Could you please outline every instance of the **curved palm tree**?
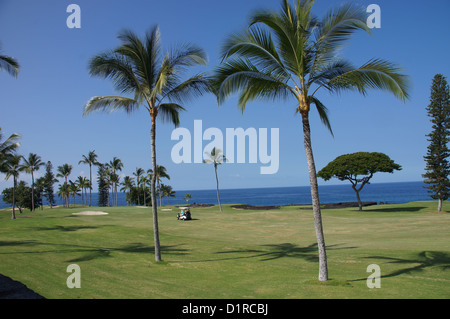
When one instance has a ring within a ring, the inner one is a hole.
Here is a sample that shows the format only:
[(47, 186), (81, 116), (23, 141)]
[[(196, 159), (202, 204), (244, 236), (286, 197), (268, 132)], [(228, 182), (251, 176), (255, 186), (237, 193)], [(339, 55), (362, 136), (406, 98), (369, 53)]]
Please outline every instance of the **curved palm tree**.
[[(86, 104), (84, 110), (84, 116), (94, 111), (108, 111), (123, 110), (128, 113), (135, 111), (141, 106), (146, 109), (151, 119), (151, 138), (152, 168), (156, 172), (156, 149), (155, 145), (156, 133), (156, 121), (157, 117), (170, 122), (177, 126), (179, 122), (179, 112), (185, 109), (179, 103), (183, 103), (186, 99), (203, 94), (209, 89), (209, 83), (205, 75), (197, 74), (184, 81), (181, 80), (181, 73), (188, 67), (199, 65), (206, 65), (206, 55), (203, 50), (192, 45), (186, 45), (178, 49), (174, 49), (162, 56), (161, 50), (159, 28), (155, 26), (147, 32), (145, 37), (142, 41), (136, 34), (128, 30), (120, 32), (118, 36), (122, 44), (114, 50), (98, 55), (90, 60), (90, 75), (112, 80), (116, 89), (122, 94), (128, 94), (132, 97), (120, 96), (97, 96), (90, 99)], [(155, 174), (152, 179), (151, 189), (155, 252), (155, 260), (160, 262), (161, 258), (155, 190), (156, 178)]]
[[(156, 174), (157, 188), (159, 191), (160, 202), (160, 206), (162, 206), (162, 199), (161, 182), (162, 178), (166, 178), (166, 179), (170, 180), (170, 176), (167, 174), (167, 170), (164, 166), (160, 165), (157, 165)], [(150, 176), (151, 179), (153, 176), (153, 171), (154, 170), (150, 169), (147, 172)]]
[[(9, 56), (4, 55), (0, 54), (0, 71), (4, 70), (10, 74), (12, 76), (17, 78), (18, 74), (20, 66), (17, 60), (16, 59)], [(1, 44), (0, 46), (0, 51), (1, 49)]]
[(203, 160), (203, 163), (213, 163), (214, 165), (216, 179), (217, 195), (220, 211), (222, 213), (222, 209), (220, 201), (219, 190), (219, 183), (217, 171), (217, 166), (222, 164), (222, 163), (226, 162), (226, 158), (223, 154), (221, 149), (215, 147), (210, 151), (212, 152), (205, 152), (205, 155), (209, 157), (208, 158)]
[(94, 151), (90, 151), (87, 156), (85, 155), (83, 155), (83, 159), (79, 161), (78, 165), (79, 164), (83, 163), (84, 164), (88, 164), (90, 169), (90, 177), (89, 181), (90, 185), (89, 187), (90, 193), (89, 202), (89, 206), (91, 206), (92, 198), (92, 166), (94, 165), (98, 165), (97, 157), (99, 156)]
[(295, 6), (290, 5), (289, 0), (282, 0), (280, 12), (260, 11), (251, 16), (248, 29), (227, 39), (222, 50), (223, 64), (217, 68), (214, 85), (219, 104), (234, 92), (240, 92), (238, 105), (243, 112), (247, 103), (256, 99), (265, 100), (293, 100), (296, 104), (296, 112), (301, 115), (304, 138), (304, 144), (310, 180), (312, 201), (319, 254), (319, 281), (326, 281), (328, 277), (325, 243), (323, 232), (315, 164), (312, 150), (309, 117), (311, 106), (315, 106), (322, 121), (332, 134), (326, 108), (316, 95), (323, 90), (333, 93), (354, 89), (365, 96), (368, 89), (380, 89), (388, 91), (401, 100), (408, 99), (408, 80), (393, 63), (379, 59), (373, 59), (359, 67), (354, 67), (350, 62), (338, 57), (338, 52), (356, 30), (370, 31), (366, 24), (366, 12), (353, 4), (344, 5), (330, 12), (320, 21), (310, 13), (315, 0), (297, 0)]
[(34, 211), (35, 210), (34, 205), (34, 191), (35, 187), (34, 176), (34, 172), (39, 170), (42, 166), (46, 165), (44, 164), (46, 163), (42, 162), (41, 157), (36, 154), (32, 153), (30, 153), (28, 157), (28, 159), (24, 158), (22, 159), (24, 160), (23, 167), (24, 171), (31, 174), (32, 178), (32, 183), (31, 187), (32, 191), (32, 211)]
[(24, 169), (21, 163), (21, 161), (23, 157), (20, 155), (11, 155), (10, 157), (9, 155), (4, 166), (4, 171), (6, 174), (5, 179), (8, 180), (12, 175), (13, 179), (13, 202), (12, 219), (16, 219), (15, 214), (15, 194), (17, 186), (17, 180), (21, 171)]

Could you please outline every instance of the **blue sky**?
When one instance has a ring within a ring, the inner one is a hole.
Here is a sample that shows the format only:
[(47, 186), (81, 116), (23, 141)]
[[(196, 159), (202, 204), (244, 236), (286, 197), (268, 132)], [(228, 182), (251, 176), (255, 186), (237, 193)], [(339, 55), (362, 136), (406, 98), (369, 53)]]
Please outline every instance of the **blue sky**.
[[(89, 77), (87, 65), (89, 58), (105, 50), (115, 48), (119, 43), (116, 35), (122, 28), (129, 28), (141, 35), (153, 25), (159, 24), (165, 49), (180, 43), (192, 42), (205, 49), (209, 57), (208, 66), (194, 71), (211, 71), (219, 62), (219, 49), (226, 36), (245, 27), (250, 13), (257, 8), (279, 9), (279, 0), (190, 0), (154, 1), (120, 0), (42, 0), (38, 1), (0, 0), (0, 38), (3, 53), (17, 58), (21, 65), (20, 75), (16, 80), (4, 72), (0, 73), (1, 98), (0, 103), (0, 125), (5, 137), (15, 132), (22, 135), (20, 153), (27, 156), (30, 152), (37, 153), (45, 161), (51, 160), (55, 168), (65, 163), (73, 164), (72, 179), (90, 174), (87, 165), (77, 165), (83, 154), (95, 149), (101, 162), (110, 161), (115, 155), (124, 162), (123, 175), (130, 175), (138, 167), (151, 168), (150, 137), (150, 118), (143, 108), (132, 116), (123, 113), (97, 114), (82, 118), (83, 105), (91, 96), (115, 94), (109, 81)], [(402, 166), (404, 170), (391, 174), (377, 174), (372, 182), (419, 181), (424, 171), (423, 157), (428, 143), (425, 136), (431, 127), (425, 108), (428, 104), (432, 77), (437, 73), (450, 74), (448, 55), (450, 51), (448, 13), (450, 9), (450, 2), (446, 0), (421, 1), (385, 0), (355, 1), (365, 8), (373, 2), (381, 7), (381, 29), (373, 29), (373, 35), (361, 33), (355, 35), (341, 54), (356, 65), (360, 65), (372, 58), (383, 58), (399, 64), (411, 80), (411, 98), (404, 104), (391, 95), (378, 91), (370, 91), (366, 97), (350, 92), (334, 97), (323, 91), (319, 96), (330, 111), (329, 115), (334, 133), (334, 139), (321, 123), (316, 113), (311, 114), (312, 140), (316, 166), (318, 170), (339, 155), (360, 151), (373, 151), (385, 153)], [(279, 171), (272, 175), (260, 175), (260, 164), (226, 164), (219, 168), (220, 183), (222, 188), (293, 186), (309, 186), (309, 181), (300, 116), (294, 115), (295, 101), (270, 103), (252, 102), (243, 114), (239, 111), (233, 98), (218, 108), (214, 96), (206, 95), (184, 106), (188, 110), (181, 115), (181, 126), (193, 131), (194, 120), (202, 120), (204, 130), (209, 127), (217, 127), (225, 133), (226, 128), (280, 128)], [(171, 149), (178, 142), (170, 140), (173, 126), (159, 122), (157, 126), (157, 152), (158, 164), (166, 166), (171, 179), (169, 183), (176, 190), (199, 189), (213, 189), (215, 185), (214, 170), (210, 164), (175, 164), (171, 158)], [(81, 29), (68, 29), (66, 7), (73, 2), (81, 7)], [(346, 2), (317, 0), (313, 11), (320, 17), (330, 8)], [(11, 185), (11, 181), (4, 181), (3, 174), (0, 178), (0, 190)], [(30, 177), (24, 174), (20, 178), (30, 182)], [(43, 168), (36, 176), (45, 174)]]

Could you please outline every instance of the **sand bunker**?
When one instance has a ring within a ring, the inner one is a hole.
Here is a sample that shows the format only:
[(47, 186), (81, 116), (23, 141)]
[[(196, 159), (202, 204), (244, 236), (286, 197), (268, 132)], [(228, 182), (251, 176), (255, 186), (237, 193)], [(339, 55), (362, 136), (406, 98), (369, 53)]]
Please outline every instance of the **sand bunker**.
[(108, 213), (99, 211), (85, 211), (84, 212), (74, 213), (71, 214), (75, 215), (108, 215)]

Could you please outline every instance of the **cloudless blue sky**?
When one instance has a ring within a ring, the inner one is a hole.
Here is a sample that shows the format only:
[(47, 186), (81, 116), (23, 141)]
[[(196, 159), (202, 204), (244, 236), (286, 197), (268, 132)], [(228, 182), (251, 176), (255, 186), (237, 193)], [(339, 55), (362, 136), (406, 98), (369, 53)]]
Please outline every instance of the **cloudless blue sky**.
[[(17, 58), (22, 68), (17, 80), (4, 72), (0, 72), (0, 125), (5, 138), (15, 132), (22, 135), (20, 154), (38, 153), (44, 161), (52, 161), (55, 171), (57, 166), (68, 163), (74, 167), (70, 178), (75, 179), (78, 175), (89, 176), (88, 165), (77, 165), (83, 154), (95, 149), (101, 162), (107, 162), (117, 155), (124, 163), (123, 175), (131, 175), (136, 167), (151, 168), (150, 138), (150, 118), (143, 108), (129, 116), (120, 112), (109, 115), (100, 113), (82, 118), (83, 106), (91, 96), (116, 94), (110, 81), (89, 77), (88, 60), (94, 55), (120, 45), (116, 33), (127, 27), (142, 36), (152, 25), (159, 24), (164, 48), (187, 42), (195, 43), (209, 54), (209, 66), (196, 68), (195, 72), (208, 72), (218, 65), (220, 48), (226, 36), (245, 27), (250, 13), (259, 8), (279, 9), (280, 0), (174, 0), (170, 1), (78, 0), (0, 0), (0, 37), (2, 53)], [(313, 110), (311, 117), (313, 150), (318, 170), (339, 155), (360, 151), (384, 152), (402, 166), (404, 170), (390, 174), (377, 174), (372, 182), (419, 181), (425, 165), (423, 159), (428, 143), (425, 135), (432, 129), (426, 110), (429, 100), (431, 81), (436, 73), (450, 74), (450, 25), (449, 21), (450, 1), (360, 0), (355, 2), (365, 7), (374, 2), (381, 7), (381, 29), (373, 29), (373, 34), (357, 33), (340, 54), (358, 66), (373, 58), (382, 58), (398, 64), (411, 79), (411, 97), (405, 104), (382, 91), (370, 91), (366, 97), (348, 91), (337, 97), (322, 90), (319, 96), (327, 107), (334, 134), (333, 139)], [(294, 114), (296, 106), (294, 100), (273, 103), (251, 102), (243, 115), (232, 98), (219, 108), (213, 95), (206, 95), (185, 105), (187, 112), (181, 113), (181, 126), (193, 131), (194, 120), (203, 120), (203, 129), (216, 126), (225, 134), (225, 128), (280, 128), (280, 162), (278, 174), (260, 175), (260, 164), (226, 164), (219, 168), (221, 188), (293, 186), (309, 186), (309, 180), (300, 117)], [(159, 122), (157, 126), (157, 163), (166, 167), (171, 179), (169, 183), (176, 190), (215, 189), (214, 168), (205, 164), (174, 164), (171, 159), (171, 149), (178, 142), (170, 140), (173, 126)], [(81, 29), (70, 29), (66, 26), (67, 6), (73, 2), (81, 7)], [(329, 9), (346, 2), (318, 0), (312, 10), (320, 17)], [(13, 185), (1, 175), (0, 190)], [(24, 173), (20, 177), (28, 182), (32, 179)], [(42, 168), (36, 176), (45, 174)]]

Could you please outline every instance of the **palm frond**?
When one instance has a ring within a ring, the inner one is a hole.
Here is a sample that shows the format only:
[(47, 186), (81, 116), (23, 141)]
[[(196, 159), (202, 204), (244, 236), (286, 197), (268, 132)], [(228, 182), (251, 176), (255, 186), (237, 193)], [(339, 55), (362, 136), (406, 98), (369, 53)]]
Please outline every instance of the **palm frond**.
[(283, 99), (293, 93), (291, 88), (287, 84), (285, 78), (277, 78), (276, 75), (262, 72), (255, 66), (251, 62), (236, 58), (225, 63), (216, 69), (216, 76), (214, 79), (214, 85), (217, 95), (218, 103), (221, 104), (227, 97), (236, 92), (240, 92), (239, 106), (243, 111), (247, 103), (258, 98), (262, 98)]
[(256, 26), (246, 32), (239, 34), (235, 34), (228, 38), (222, 48), (222, 61), (224, 61), (232, 55), (238, 55), (243, 58), (252, 61), (253, 64), (257, 65), (262, 69), (270, 69), (279, 76), (282, 76), (288, 78), (290, 75), (285, 68), (281, 59), (275, 47), (275, 45), (269, 32)]
[(356, 31), (362, 30), (370, 34), (370, 30), (366, 23), (366, 11), (358, 5), (349, 3), (341, 6), (335, 10), (331, 10), (324, 16), (323, 20), (315, 26), (314, 31), (315, 40), (312, 49), (314, 56), (313, 62), (311, 68), (311, 76), (313, 77), (336, 58), (337, 51), (342, 48)]
[(361, 94), (366, 95), (368, 89), (381, 89), (392, 93), (396, 97), (403, 101), (409, 98), (409, 84), (407, 76), (403, 75), (398, 67), (392, 63), (381, 59), (373, 59), (360, 67), (346, 72), (331, 79), (323, 85), (328, 87), (331, 91), (336, 91), (352, 89), (358, 90)]
[(119, 110), (124, 110), (127, 114), (132, 112), (139, 107), (139, 104), (133, 99), (125, 97), (119, 96), (97, 96), (92, 98), (85, 104), (84, 109), (83, 116), (85, 116), (96, 111), (109, 112), (113, 112)]
[(98, 55), (92, 58), (89, 63), (90, 75), (112, 80), (115, 87), (118, 90), (123, 94), (124, 93), (139, 91), (141, 86), (139, 79), (135, 75), (133, 67), (125, 57), (117, 52), (110, 51)]
[(185, 110), (183, 107), (175, 103), (163, 103), (159, 105), (158, 109), (158, 113), (159, 117), (162, 121), (172, 123), (176, 127), (180, 124), (179, 115), (180, 112)]
[(2, 129), (0, 127), (0, 156), (12, 155), (16, 149), (21, 145), (18, 141), (21, 137), (19, 134), (15, 133), (11, 134), (3, 143), (2, 140), (2, 135), (1, 131)]
[[(143, 42), (132, 30), (124, 29), (119, 33), (118, 37), (121, 41), (122, 45), (115, 49), (115, 52), (127, 58), (128, 62), (132, 65), (134, 73), (141, 84), (145, 87), (151, 87), (154, 83), (157, 72), (155, 69), (155, 57), (147, 55), (154, 50), (158, 51), (160, 48), (147, 48), (146, 44), (153, 39), (147, 39)], [(150, 31), (154, 38), (155, 38), (151, 45), (158, 45), (159, 43), (158, 36), (159, 38), (159, 31), (157, 26)]]
[(4, 55), (0, 55), (0, 71), (4, 70), (12, 76), (15, 77), (19, 76), (18, 75), (20, 66), (18, 62), (15, 58), (8, 56)]
[(328, 116), (328, 110), (324, 104), (318, 99), (315, 97), (311, 96), (309, 97), (310, 103), (311, 103), (315, 105), (319, 115), (322, 122), (325, 126), (330, 132), (333, 137), (334, 137), (334, 134), (332, 130), (330, 122)]
[[(207, 60), (206, 53), (201, 49), (193, 45), (189, 44), (172, 50), (165, 56), (156, 79), (155, 85), (150, 96), (155, 97), (161, 95), (160, 100), (172, 94), (176, 99), (179, 94), (187, 96), (192, 95), (197, 96), (208, 91), (208, 82), (205, 76), (202, 74), (197, 75), (183, 82), (181, 80), (181, 74), (185, 71), (186, 67), (198, 65), (205, 65)], [(177, 101), (182, 102), (178, 98)], [(190, 89), (193, 92), (189, 93)]]
[(209, 77), (204, 73), (199, 74), (195, 75), (183, 82), (172, 88), (171, 85), (166, 85), (162, 93), (163, 93), (161, 99), (167, 99), (171, 101), (175, 101), (181, 103), (189, 101), (192, 99), (203, 95), (204, 93), (211, 92), (211, 81)]

